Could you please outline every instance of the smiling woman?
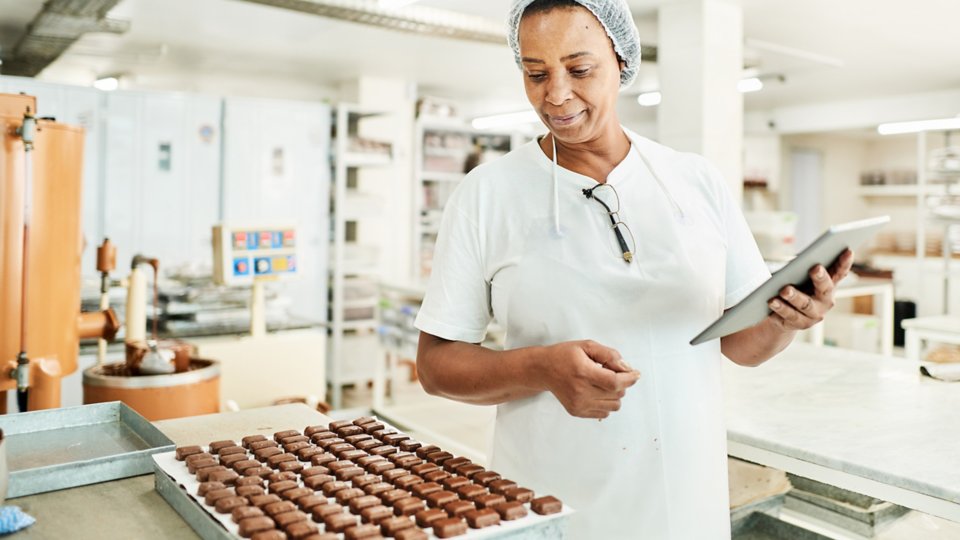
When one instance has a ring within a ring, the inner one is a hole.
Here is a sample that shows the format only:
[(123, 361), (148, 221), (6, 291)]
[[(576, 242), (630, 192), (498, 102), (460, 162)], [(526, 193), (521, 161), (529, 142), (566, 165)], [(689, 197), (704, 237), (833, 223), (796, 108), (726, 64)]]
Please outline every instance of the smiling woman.
[[(736, 362), (755, 366), (790, 343), (796, 330), (816, 323), (832, 304), (833, 284), (845, 274), (852, 259), (844, 258), (830, 274), (811, 273), (818, 288), (812, 297), (788, 289), (766, 322), (731, 336), (693, 348), (688, 340), (770, 276), (742, 215), (716, 169), (699, 156), (677, 152), (639, 136), (620, 125), (615, 104), (620, 90), (633, 83), (641, 55), (638, 34), (625, 0), (513, 0), (507, 35), (521, 70), (527, 97), (550, 132), (544, 137), (470, 172), (446, 205), (435, 253), (432, 276), (416, 324), (421, 331), (418, 364), (422, 385), (430, 393), (470, 403), (498, 405), (491, 466), (500, 473), (557, 494), (577, 510), (570, 523), (570, 538), (712, 539), (729, 537), (727, 475), (720, 381), (721, 352)], [(478, 346), (492, 317), (506, 330), (505, 350), (497, 353)]]

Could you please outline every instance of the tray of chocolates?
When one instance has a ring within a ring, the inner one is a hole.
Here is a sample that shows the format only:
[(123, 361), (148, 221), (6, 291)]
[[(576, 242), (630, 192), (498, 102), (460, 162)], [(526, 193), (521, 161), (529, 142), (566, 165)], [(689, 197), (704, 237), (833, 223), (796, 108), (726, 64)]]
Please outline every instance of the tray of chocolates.
[(556, 538), (562, 536), (564, 521), (572, 510), (554, 496), (542, 494), (467, 459), (417, 441), (371, 416), (273, 433), (176, 447), (175, 451), (155, 455), (157, 490), (205, 540), (234, 538), (312, 540), (395, 538), (401, 540), (422, 540), (438, 538)]

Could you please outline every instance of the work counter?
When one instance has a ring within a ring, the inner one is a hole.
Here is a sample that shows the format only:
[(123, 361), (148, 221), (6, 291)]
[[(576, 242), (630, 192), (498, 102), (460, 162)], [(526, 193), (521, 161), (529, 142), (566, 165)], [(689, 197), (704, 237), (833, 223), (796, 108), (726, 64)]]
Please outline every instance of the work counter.
[(725, 410), (728, 433), (728, 452), (731, 456), (758, 463), (958, 522), (960, 518), (960, 383), (941, 382), (921, 375), (917, 363), (900, 358), (796, 343), (778, 356), (757, 368), (743, 368), (728, 362), (724, 369)]

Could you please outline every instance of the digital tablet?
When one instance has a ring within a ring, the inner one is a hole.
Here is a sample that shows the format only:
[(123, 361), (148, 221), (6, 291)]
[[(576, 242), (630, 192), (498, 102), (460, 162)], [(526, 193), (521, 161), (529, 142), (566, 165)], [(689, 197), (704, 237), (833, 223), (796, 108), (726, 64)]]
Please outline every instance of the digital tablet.
[(809, 294), (813, 292), (813, 286), (808, 274), (811, 268), (819, 264), (828, 269), (846, 249), (854, 249), (874, 234), (890, 220), (889, 215), (875, 218), (832, 226), (786, 265), (772, 275), (769, 279), (736, 305), (728, 310), (719, 318), (691, 341), (691, 345), (696, 345), (732, 334), (758, 324), (771, 313), (767, 302), (779, 295), (779, 290), (788, 285), (794, 285), (797, 289)]

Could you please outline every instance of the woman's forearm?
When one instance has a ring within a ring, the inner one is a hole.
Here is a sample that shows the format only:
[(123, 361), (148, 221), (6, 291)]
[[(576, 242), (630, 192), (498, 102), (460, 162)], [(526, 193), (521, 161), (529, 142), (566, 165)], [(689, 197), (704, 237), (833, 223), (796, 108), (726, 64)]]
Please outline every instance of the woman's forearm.
[(721, 351), (727, 358), (740, 365), (751, 367), (759, 365), (779, 353), (791, 343), (797, 332), (778, 323), (775, 317), (767, 317), (763, 322), (734, 334), (721, 338)]

